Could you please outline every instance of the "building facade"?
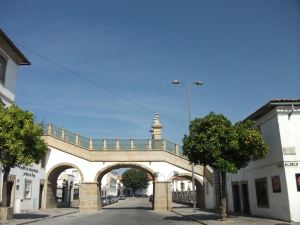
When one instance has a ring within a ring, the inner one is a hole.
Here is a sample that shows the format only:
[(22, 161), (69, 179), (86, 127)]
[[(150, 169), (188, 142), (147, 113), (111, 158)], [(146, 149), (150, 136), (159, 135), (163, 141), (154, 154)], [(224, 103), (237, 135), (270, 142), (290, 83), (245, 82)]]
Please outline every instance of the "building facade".
[(81, 179), (79, 173), (76, 169), (67, 169), (64, 171), (58, 176), (57, 183), (56, 197), (57, 199), (57, 207), (79, 207), (79, 192), (81, 183)]
[(269, 151), (264, 158), (254, 158), (246, 167), (242, 169), (236, 174), (228, 174), (227, 179), (228, 203), (229, 211), (255, 215), (289, 221), (300, 222), (300, 127), (300, 99), (294, 100), (272, 100), (252, 114), (247, 119), (254, 120), (265, 141), (269, 146)]
[(106, 196), (110, 195), (117, 196), (118, 194), (118, 184), (117, 179), (118, 181), (118, 175), (116, 170), (113, 170), (104, 175), (101, 181), (101, 196), (105, 197)]
[[(36, 210), (41, 206), (41, 191), (44, 185), (45, 170), (41, 163), (28, 166), (19, 166), (11, 169), (9, 177), (9, 185), (8, 187), (11, 191), (11, 195), (7, 197), (10, 201), (10, 206), (14, 208), (14, 212), (18, 212)], [(0, 28), (0, 104), (2, 104), (6, 107), (8, 107), (14, 103), (16, 82), (17, 78), (17, 70), (20, 65), (31, 65), (28, 60), (23, 54)], [(3, 178), (2, 167), (0, 163), (0, 202), (2, 202), (2, 190)]]

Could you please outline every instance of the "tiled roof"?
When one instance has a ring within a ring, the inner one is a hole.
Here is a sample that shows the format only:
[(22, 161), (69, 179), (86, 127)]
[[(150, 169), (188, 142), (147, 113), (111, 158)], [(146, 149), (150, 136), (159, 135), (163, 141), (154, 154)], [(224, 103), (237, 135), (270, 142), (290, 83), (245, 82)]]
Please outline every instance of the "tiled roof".
[(29, 65), (31, 64), (27, 58), (25, 56), (17, 47), (8, 37), (1, 28), (0, 30), (0, 39), (4, 40), (13, 51), (17, 54), (21, 61), (19, 64), (20, 65)]
[(252, 120), (256, 120), (264, 115), (270, 111), (277, 106), (292, 106), (292, 105), (296, 106), (300, 106), (300, 99), (273, 99), (261, 107), (253, 113), (246, 118), (245, 120), (249, 119)]

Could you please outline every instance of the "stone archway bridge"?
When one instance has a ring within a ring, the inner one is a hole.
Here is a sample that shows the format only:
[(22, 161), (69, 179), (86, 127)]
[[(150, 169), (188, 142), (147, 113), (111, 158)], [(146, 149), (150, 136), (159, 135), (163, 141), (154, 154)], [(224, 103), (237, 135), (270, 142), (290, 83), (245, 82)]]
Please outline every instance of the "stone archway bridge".
[[(80, 210), (97, 210), (101, 208), (100, 194), (101, 182), (102, 177), (108, 172), (114, 169), (125, 167), (134, 167), (142, 169), (151, 175), (153, 182), (154, 203), (153, 206), (154, 210), (168, 210), (172, 207), (171, 180), (175, 176), (174, 171), (176, 171), (176, 176), (191, 178), (191, 164), (182, 154), (181, 148), (176, 144), (171, 143), (164, 139), (160, 139), (159, 127), (155, 120), (152, 128), (152, 139), (90, 139), (50, 125), (44, 127), (44, 134), (43, 138), (49, 148), (46, 158), (46, 185), (43, 192), (43, 208), (51, 208), (56, 207), (56, 193), (57, 179), (60, 173), (66, 169), (70, 168), (74, 168), (78, 170), (81, 177), (80, 198), (80, 202), (79, 206)], [(202, 208), (205, 203), (203, 187), (204, 167), (200, 166), (195, 166), (194, 170), (197, 193), (197, 201)]]

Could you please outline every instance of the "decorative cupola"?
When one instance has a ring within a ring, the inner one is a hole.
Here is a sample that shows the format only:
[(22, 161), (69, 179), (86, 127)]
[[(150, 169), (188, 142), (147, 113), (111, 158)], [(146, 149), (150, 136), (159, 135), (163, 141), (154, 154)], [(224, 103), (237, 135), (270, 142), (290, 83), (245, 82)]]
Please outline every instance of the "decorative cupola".
[(151, 133), (151, 138), (154, 139), (158, 140), (159, 139), (160, 141), (161, 137), (161, 132), (162, 126), (159, 120), (159, 115), (160, 114), (156, 113), (153, 119), (153, 123), (150, 131)]

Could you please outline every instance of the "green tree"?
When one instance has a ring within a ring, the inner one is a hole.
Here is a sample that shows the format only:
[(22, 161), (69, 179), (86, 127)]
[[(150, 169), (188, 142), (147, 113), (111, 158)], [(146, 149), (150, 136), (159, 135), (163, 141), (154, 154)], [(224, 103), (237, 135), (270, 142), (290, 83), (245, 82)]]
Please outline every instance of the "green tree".
[(224, 115), (211, 112), (211, 113), (202, 118), (197, 118), (192, 121), (189, 127), (189, 135), (185, 135), (183, 139), (183, 146), (184, 154), (187, 155), (191, 162), (205, 166), (207, 165), (218, 171), (221, 177), (221, 207), (220, 205), (222, 221), (227, 219), (226, 208), (226, 172), (235, 173), (240, 169), (246, 166), (253, 156), (258, 156), (263, 157), (267, 153), (268, 148), (258, 130), (255, 126), (253, 121), (245, 121), (239, 122), (233, 125)]
[(133, 194), (138, 190), (144, 189), (148, 187), (148, 175), (145, 171), (138, 169), (133, 168), (124, 172), (122, 176), (122, 181), (125, 186), (131, 188), (133, 192)]
[(47, 150), (47, 146), (41, 138), (43, 133), (40, 125), (34, 123), (33, 114), (30, 112), (21, 110), (20, 108), (15, 105), (9, 107), (5, 107), (0, 104), (0, 165), (1, 163), (4, 171), (3, 178), (2, 202), (2, 206), (6, 207), (8, 202), (7, 195), (8, 197), (8, 191), (7, 187), (8, 181), (8, 176), (12, 167), (19, 165), (28, 165), (39, 161), (43, 157)]

